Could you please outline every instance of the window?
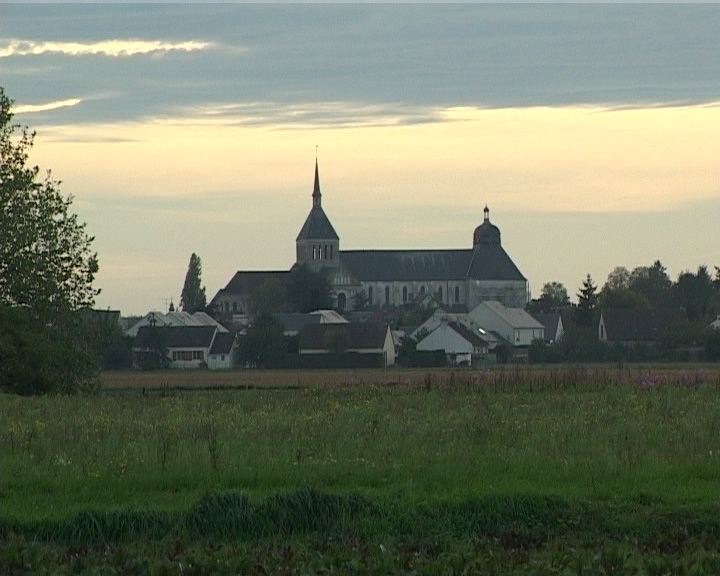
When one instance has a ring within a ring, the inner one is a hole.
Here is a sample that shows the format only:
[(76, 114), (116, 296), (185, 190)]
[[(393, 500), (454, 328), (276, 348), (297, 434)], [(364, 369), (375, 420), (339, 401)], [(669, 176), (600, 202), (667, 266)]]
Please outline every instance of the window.
[(456, 304), (460, 303), (460, 291), (459, 286), (455, 286), (455, 302)]
[(173, 361), (177, 361), (188, 362), (193, 361), (195, 353), (199, 353), (202, 359), (203, 351), (178, 350), (180, 351), (173, 351), (172, 356)]
[(333, 257), (333, 246), (331, 243), (330, 248), (330, 258), (332, 261)]
[(328, 246), (327, 243), (324, 247), (324, 259), (328, 260)]
[(407, 303), (408, 299), (408, 291), (407, 286), (404, 286), (403, 289), (403, 303)]
[(426, 291), (425, 286), (421, 286), (420, 288), (420, 292), (421, 296), (424, 296), (425, 292)]
[(204, 359), (204, 352), (201, 350), (196, 350), (192, 351), (192, 360), (198, 360), (203, 361)]
[(232, 307), (233, 313), (237, 313), (237, 302), (233, 302), (232, 305)]
[(368, 302), (371, 306), (373, 303), (373, 288), (371, 285), (368, 289)]
[(439, 287), (438, 290), (438, 298), (439, 302), (442, 302), (443, 300), (443, 292), (442, 287)]
[(385, 303), (388, 304), (390, 303), (390, 288), (391, 287), (387, 286), (385, 288)]
[(339, 311), (344, 311), (347, 303), (346, 301), (346, 297), (345, 293), (341, 292), (340, 292), (337, 297), (337, 307)]

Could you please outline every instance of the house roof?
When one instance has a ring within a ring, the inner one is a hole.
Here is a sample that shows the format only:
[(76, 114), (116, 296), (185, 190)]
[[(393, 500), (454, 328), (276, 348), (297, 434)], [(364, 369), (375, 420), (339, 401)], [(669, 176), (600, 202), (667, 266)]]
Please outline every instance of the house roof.
[(420, 281), (443, 280), (463, 280), (468, 278), (480, 280), (526, 280), (501, 246), (497, 245), (481, 245), (473, 249), (417, 250), (348, 250), (340, 251), (340, 261), (359, 281)]
[(310, 324), (305, 326), (299, 335), (299, 350), (327, 350), (330, 346), (331, 341), (335, 334), (344, 334), (347, 339), (345, 343), (347, 349), (383, 349), (386, 337), (389, 328), (387, 324), (373, 323), (349, 323), (345, 324)]
[(231, 352), (235, 339), (235, 335), (228, 332), (222, 333), (218, 332), (215, 336), (209, 353), (214, 355), (223, 354), (228, 354)]
[(237, 271), (225, 287), (218, 292), (218, 296), (222, 294), (246, 294), (252, 292), (253, 290), (267, 282), (277, 282), (284, 286), (287, 283), (290, 272), (286, 271)]
[(164, 326), (160, 327), (142, 326), (138, 331), (133, 344), (133, 348), (153, 348), (156, 344), (156, 334), (154, 330), (159, 331), (162, 343), (168, 348), (209, 348), (217, 330), (217, 326)]
[(535, 329), (545, 327), (540, 322), (531, 316), (528, 312), (521, 308), (511, 308), (505, 307), (502, 303), (495, 301), (484, 301), (477, 307), (484, 306), (490, 309), (503, 319), (505, 322), (514, 328), (531, 328)]
[(675, 326), (687, 323), (687, 317), (683, 310), (675, 309), (658, 309), (654, 310), (607, 308), (602, 311), (602, 316), (608, 341), (614, 341), (637, 342), (641, 341), (652, 342), (658, 339), (663, 330)]
[(318, 314), (290, 313), (277, 313), (272, 316), (282, 324), (286, 332), (299, 332), (306, 326), (312, 324), (321, 324), (321, 316)]
[(530, 315), (543, 325), (545, 337), (546, 340), (554, 340), (557, 333), (559, 324), (561, 320), (561, 314), (556, 312), (554, 313), (535, 313)]
[(190, 313), (182, 311), (164, 313), (157, 311), (152, 311), (136, 321), (133, 325), (126, 330), (126, 336), (135, 337), (141, 327), (154, 325), (158, 327), (165, 326), (210, 326), (215, 327), (221, 332), (227, 332), (227, 329), (220, 324), (213, 318), (204, 312), (200, 312)]
[(456, 332), (476, 348), (480, 347), (484, 347), (488, 345), (487, 341), (460, 322), (450, 321), (446, 325)]

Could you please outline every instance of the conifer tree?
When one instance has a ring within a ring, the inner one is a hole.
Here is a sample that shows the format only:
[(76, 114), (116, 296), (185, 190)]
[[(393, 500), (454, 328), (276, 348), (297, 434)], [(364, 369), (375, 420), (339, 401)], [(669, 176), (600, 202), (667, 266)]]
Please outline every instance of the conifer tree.
[(588, 327), (592, 326), (596, 309), (598, 304), (598, 300), (597, 287), (594, 283), (589, 273), (583, 283), (580, 292), (577, 294), (578, 298), (578, 303), (575, 316), (578, 326), (584, 326)]
[(181, 296), (181, 305), (184, 311), (192, 313), (206, 309), (206, 300), (205, 287), (201, 285), (201, 279), (202, 267), (200, 257), (193, 253), (190, 258), (189, 264)]

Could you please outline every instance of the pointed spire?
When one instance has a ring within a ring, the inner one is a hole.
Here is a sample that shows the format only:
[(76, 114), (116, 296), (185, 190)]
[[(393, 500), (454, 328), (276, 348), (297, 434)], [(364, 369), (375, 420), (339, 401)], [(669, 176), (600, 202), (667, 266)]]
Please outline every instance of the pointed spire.
[(484, 221), (489, 221), (489, 209), (486, 203), (484, 210)]
[(313, 206), (321, 206), (321, 195), (319, 177), (318, 161), (316, 156), (316, 158), (314, 188), (312, 196), (313, 198)]

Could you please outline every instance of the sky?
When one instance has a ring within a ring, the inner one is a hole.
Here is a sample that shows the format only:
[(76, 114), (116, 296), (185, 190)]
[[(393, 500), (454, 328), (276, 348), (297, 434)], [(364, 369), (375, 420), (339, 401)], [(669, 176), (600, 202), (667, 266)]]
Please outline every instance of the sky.
[(527, 279), (536, 297), (546, 281), (561, 281), (573, 295), (589, 272), (600, 286), (615, 266), (637, 267), (660, 259), (672, 277), (702, 265), (720, 265), (720, 5), (611, 4), (353, 5), (132, 4), (36, 5), (0, 3), (0, 85), (15, 102), (16, 120), (37, 130), (31, 162), (52, 171), (93, 237), (100, 261), (98, 306), (136, 315), (178, 301), (191, 253), (201, 256), (208, 300), (239, 270), (287, 270), (294, 262), (295, 239), (310, 208), (316, 152), (319, 160), (324, 208), (340, 237), (341, 248), (470, 248), (485, 205), (502, 232), (503, 245)]

